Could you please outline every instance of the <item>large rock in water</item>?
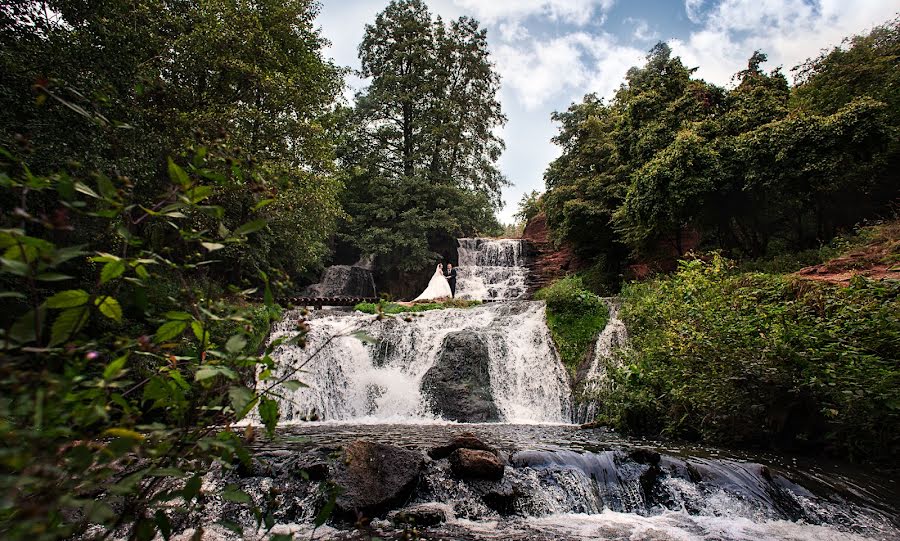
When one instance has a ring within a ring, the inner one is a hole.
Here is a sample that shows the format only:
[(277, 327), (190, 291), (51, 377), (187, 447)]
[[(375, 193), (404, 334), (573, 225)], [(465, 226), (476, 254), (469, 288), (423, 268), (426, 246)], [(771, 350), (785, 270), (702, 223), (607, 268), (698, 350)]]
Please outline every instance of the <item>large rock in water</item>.
[(503, 462), (494, 454), (488, 451), (459, 448), (449, 455), (450, 468), (457, 477), (498, 480), (503, 477), (505, 468)]
[(430, 398), (431, 410), (446, 419), (462, 422), (487, 422), (499, 420), (499, 413), (491, 394), (489, 371), (489, 351), (483, 338), (475, 332), (464, 330), (448, 334), (443, 341), (440, 353), (434, 364), (425, 374), (422, 381), (423, 392)]
[(372, 272), (367, 268), (358, 266), (340, 265), (334, 265), (326, 268), (323, 273), (320, 283), (311, 285), (303, 290), (302, 295), (314, 297), (376, 297), (375, 285)]
[(341, 491), (336, 499), (336, 507), (339, 515), (350, 520), (355, 520), (358, 514), (368, 517), (379, 516), (404, 503), (408, 498), (418, 482), (424, 463), (424, 457), (421, 453), (389, 445), (357, 440), (345, 447), (343, 459), (339, 464), (333, 479)]

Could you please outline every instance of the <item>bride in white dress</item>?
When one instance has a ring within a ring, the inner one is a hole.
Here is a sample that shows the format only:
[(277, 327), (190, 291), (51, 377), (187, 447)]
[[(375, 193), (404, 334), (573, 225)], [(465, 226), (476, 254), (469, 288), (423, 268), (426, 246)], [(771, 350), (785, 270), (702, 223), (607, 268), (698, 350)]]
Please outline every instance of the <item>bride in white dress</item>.
[(430, 280), (427, 288), (417, 297), (412, 301), (429, 300), (433, 300), (452, 297), (450, 286), (442, 271), (442, 266), (438, 264), (435, 272)]

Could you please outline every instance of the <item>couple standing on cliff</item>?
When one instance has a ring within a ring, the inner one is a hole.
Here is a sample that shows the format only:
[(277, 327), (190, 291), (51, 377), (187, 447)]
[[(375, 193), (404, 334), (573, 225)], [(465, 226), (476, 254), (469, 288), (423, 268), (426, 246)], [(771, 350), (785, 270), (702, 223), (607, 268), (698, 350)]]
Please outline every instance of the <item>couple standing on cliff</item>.
[(446, 273), (443, 269), (441, 264), (438, 264), (434, 274), (429, 282), (428, 287), (413, 301), (428, 300), (433, 300), (450, 297), (455, 297), (457, 274), (457, 270), (453, 267), (452, 263), (447, 263)]

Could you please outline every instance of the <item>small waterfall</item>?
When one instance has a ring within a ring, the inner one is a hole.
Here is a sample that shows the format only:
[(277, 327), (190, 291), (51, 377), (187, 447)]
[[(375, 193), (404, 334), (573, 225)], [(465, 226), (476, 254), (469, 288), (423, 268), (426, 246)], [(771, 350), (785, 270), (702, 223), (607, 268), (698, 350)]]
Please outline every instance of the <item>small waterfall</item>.
[(460, 238), (458, 251), (459, 257), (457, 292), (458, 298), (482, 300), (509, 300), (522, 298), (526, 290), (525, 282), (527, 273), (525, 265), (526, 245), (524, 240), (509, 239)]
[(584, 423), (593, 421), (596, 415), (597, 403), (595, 397), (599, 392), (608, 388), (607, 367), (610, 362), (614, 362), (613, 352), (618, 348), (625, 346), (628, 340), (627, 329), (624, 322), (619, 318), (619, 311), (621, 307), (621, 301), (616, 298), (604, 298), (609, 311), (609, 320), (598, 336), (595, 344), (590, 366), (582, 378), (578, 390), (579, 396), (582, 400), (577, 405), (574, 418), (576, 423)]
[[(521, 422), (570, 422), (571, 408), (567, 376), (553, 346), (545, 323), (543, 302), (516, 301), (479, 306), (467, 309), (449, 309), (424, 312), (406, 320), (403, 316), (378, 320), (373, 316), (356, 313), (318, 312), (309, 320), (310, 330), (305, 348), (284, 344), (276, 348), (277, 376), (308, 362), (297, 378), (309, 386), (293, 392), (283, 391), (282, 417), (285, 421), (306, 419), (313, 410), (323, 420), (425, 421), (438, 419), (429, 404), (428, 389), (422, 389), (422, 379), (439, 358), (445, 338), (451, 333), (467, 330), (487, 345), (490, 393), (502, 420)], [(274, 328), (272, 339), (289, 338), (296, 334), (296, 322), (300, 313), (291, 312)]]

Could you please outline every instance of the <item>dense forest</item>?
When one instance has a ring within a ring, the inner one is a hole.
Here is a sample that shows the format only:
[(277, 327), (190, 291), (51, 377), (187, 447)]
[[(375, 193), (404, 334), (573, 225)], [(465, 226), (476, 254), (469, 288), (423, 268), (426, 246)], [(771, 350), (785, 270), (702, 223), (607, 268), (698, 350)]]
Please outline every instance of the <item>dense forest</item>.
[[(170, 538), (174, 520), (200, 504), (202, 475), (213, 467), (235, 470), (250, 463), (246, 444), (263, 435), (234, 422), (254, 415), (271, 435), (279, 419), (278, 392), (302, 387), (301, 368), (276, 378), (272, 353), (282, 341), (266, 341), (281, 295), (295, 292), (335, 259), (373, 256), (387, 291), (434, 267), (457, 237), (502, 234), (495, 215), (506, 180), (497, 165), (504, 145), (496, 130), (506, 122), (498, 97), (501, 82), (490, 57), (486, 31), (469, 16), (447, 21), (433, 15), (422, 0), (394, 0), (366, 27), (358, 55), (367, 84), (349, 105), (342, 97), (348, 70), (325, 58), (316, 0), (234, 1), (17, 1), (0, 6), (0, 353), (0, 535), (7, 539)], [(657, 45), (608, 102), (593, 94), (556, 116), (562, 154), (545, 173), (547, 192), (526, 197), (519, 213), (524, 222), (544, 212), (556, 243), (569, 243), (591, 269), (583, 281), (543, 293), (548, 305), (564, 311), (573, 295), (599, 310), (598, 294), (618, 294), (629, 264), (680, 259), (690, 250), (714, 251), (747, 264), (818, 247), (862, 221), (889, 217), (900, 193), (899, 21), (895, 20), (797, 67), (793, 86), (780, 70), (764, 71), (765, 55), (756, 51), (728, 90), (697, 79), (664, 42)], [(811, 306), (845, 296), (847, 303), (801, 313), (808, 344), (785, 339), (784, 350), (821, 348), (830, 363), (854, 363), (835, 351), (845, 333), (866, 359), (849, 384), (866, 392), (846, 397), (845, 379), (808, 369), (834, 413), (828, 437), (840, 456), (881, 458), (897, 446), (897, 286), (860, 283), (842, 293), (816, 296), (780, 281), (748, 281), (704, 270), (728, 265), (717, 254), (686, 263), (674, 278), (711, 297), (724, 279), (744, 309), (801, 293)], [(666, 297), (669, 313), (684, 298), (662, 278), (624, 289), (637, 339), (633, 364), (650, 363), (643, 376), (618, 366), (615, 404), (608, 399), (602, 418), (623, 430), (715, 441), (724, 424), (747, 420), (725, 410), (739, 403), (729, 388), (719, 394), (720, 424), (697, 428), (706, 413), (671, 383), (699, 366), (672, 367), (656, 301)], [(571, 364), (607, 316), (592, 311), (583, 317), (550, 316), (554, 332), (573, 334), (578, 347), (560, 349)], [(229, 484), (221, 498), (251, 507), (261, 530), (273, 527), (272, 511)], [(748, 326), (740, 337), (716, 326), (731, 344), (736, 371), (758, 332)], [(775, 369), (774, 354), (753, 365), (789, 390), (798, 380)], [(707, 326), (722, 325), (731, 304), (711, 303), (702, 315)], [(816, 393), (806, 393), (802, 408), (825, 408)], [(753, 434), (727, 441), (749, 445), (772, 434)], [(763, 332), (774, 332), (781, 313), (774, 307)], [(293, 345), (303, 346), (307, 322), (301, 318)], [(315, 522), (327, 521), (335, 494)], [(668, 325), (692, 325), (672, 316)]]
[(598, 274), (610, 276), (611, 293), (626, 261), (681, 257), (690, 249), (719, 250), (737, 259), (764, 258), (821, 246), (864, 219), (889, 218), (899, 195), (897, 130), (900, 126), (897, 57), (900, 52), (900, 21), (894, 20), (794, 68), (795, 83), (792, 87), (780, 67), (768, 72), (762, 68), (767, 56), (758, 50), (749, 57), (747, 68), (733, 75), (734, 88), (725, 89), (691, 77), (693, 71), (662, 42), (651, 50), (644, 66), (632, 68), (609, 103), (593, 94), (553, 117), (561, 126), (556, 140), (563, 154), (551, 164), (545, 175), (547, 193), (522, 200), (524, 217), (543, 209), (558, 240), (568, 241), (590, 261), (596, 261)]

